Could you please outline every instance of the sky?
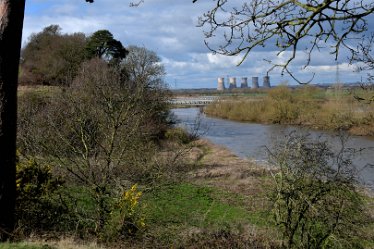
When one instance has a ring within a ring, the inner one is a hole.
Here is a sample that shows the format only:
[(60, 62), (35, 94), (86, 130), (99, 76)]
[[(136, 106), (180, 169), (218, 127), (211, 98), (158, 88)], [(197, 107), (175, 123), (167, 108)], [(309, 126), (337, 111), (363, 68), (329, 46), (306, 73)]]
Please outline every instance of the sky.
[[(197, 26), (199, 17), (214, 6), (215, 1), (202, 0), (192, 5), (192, 0), (146, 0), (137, 7), (129, 7), (131, 0), (97, 0), (92, 4), (87, 3), (83, 0), (27, 0), (23, 34), (23, 45), (25, 45), (30, 35), (41, 31), (44, 27), (54, 24), (60, 25), (63, 33), (83, 32), (88, 35), (100, 29), (107, 29), (113, 34), (115, 39), (120, 40), (124, 46), (133, 45), (144, 47), (157, 53), (166, 69), (165, 82), (172, 88), (216, 88), (218, 77), (236, 77), (239, 85), (241, 77), (248, 77), (249, 85), (252, 77), (259, 77), (261, 86), (263, 78), (271, 66), (264, 59), (276, 61), (284, 61), (287, 53), (276, 55), (277, 51), (271, 46), (253, 51), (241, 65), (237, 66), (242, 56), (231, 57), (214, 54), (204, 45), (204, 28)], [(312, 63), (306, 70), (301, 70), (306, 58), (305, 52), (301, 51), (290, 68), (302, 80), (309, 80), (315, 72), (313, 83), (334, 83), (338, 79), (342, 82), (359, 82), (366, 74), (357, 72), (354, 66), (348, 65), (347, 54), (343, 51), (338, 61), (339, 65), (339, 76), (337, 76), (337, 64), (333, 57), (326, 51), (317, 52), (313, 54)], [(287, 73), (283, 76), (275, 70), (269, 73), (271, 85), (286, 84), (292, 85), (297, 84)], [(219, 43), (222, 38), (218, 37), (215, 42)]]

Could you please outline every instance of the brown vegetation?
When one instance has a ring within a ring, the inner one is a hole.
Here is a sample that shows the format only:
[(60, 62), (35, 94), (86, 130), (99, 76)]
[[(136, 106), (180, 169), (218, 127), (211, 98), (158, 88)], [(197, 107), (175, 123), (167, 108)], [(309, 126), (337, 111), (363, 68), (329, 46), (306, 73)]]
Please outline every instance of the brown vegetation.
[[(261, 99), (253, 99), (244, 97), (236, 99), (227, 98), (206, 107), (205, 112), (210, 115), (233, 120), (263, 123), (298, 125), (308, 126), (314, 129), (333, 130), (345, 130), (355, 135), (363, 135), (374, 136), (374, 105), (357, 101), (352, 95), (342, 90), (336, 89), (327, 91), (309, 86), (306, 86), (300, 89), (292, 90), (284, 86), (280, 86), (269, 90), (268, 95)], [(360, 95), (366, 95), (370, 96), (371, 93), (363, 91)]]
[(86, 43), (86, 38), (83, 33), (65, 34), (61, 34), (61, 28), (57, 25), (52, 25), (44, 28), (42, 32), (30, 35), (27, 45), (22, 49), (20, 71), (20, 78), (19, 80), (21, 85), (70, 85), (77, 73), (81, 64), (85, 58), (84, 50)]

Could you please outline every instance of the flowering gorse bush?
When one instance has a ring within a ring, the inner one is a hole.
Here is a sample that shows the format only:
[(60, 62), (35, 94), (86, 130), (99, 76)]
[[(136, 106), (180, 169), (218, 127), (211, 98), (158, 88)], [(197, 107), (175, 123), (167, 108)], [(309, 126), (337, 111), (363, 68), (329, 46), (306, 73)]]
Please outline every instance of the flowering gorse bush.
[(64, 211), (58, 203), (54, 200), (55, 194), (62, 185), (63, 181), (57, 177), (53, 176), (51, 167), (48, 165), (38, 163), (36, 159), (32, 158), (30, 159), (20, 158), (19, 152), (17, 154), (16, 177), (16, 191), (17, 195), (16, 210), (16, 216), (18, 224), (21, 227), (26, 226), (27, 230), (35, 227), (48, 229), (52, 229), (55, 223)]
[(144, 230), (145, 226), (145, 219), (142, 213), (142, 207), (139, 202), (139, 200), (142, 196), (142, 192), (137, 190), (137, 183), (128, 190), (123, 192), (123, 193), (117, 204), (119, 209), (120, 216), (119, 218), (120, 226), (120, 230), (121, 234), (133, 235), (139, 231)]
[(48, 194), (48, 192), (53, 192), (62, 182), (58, 179), (54, 179), (51, 172), (51, 167), (48, 165), (41, 165), (37, 163), (34, 159), (30, 159), (21, 163), (17, 163), (16, 182), (17, 189), (17, 193), (19, 197), (28, 198), (39, 198), (43, 195)]

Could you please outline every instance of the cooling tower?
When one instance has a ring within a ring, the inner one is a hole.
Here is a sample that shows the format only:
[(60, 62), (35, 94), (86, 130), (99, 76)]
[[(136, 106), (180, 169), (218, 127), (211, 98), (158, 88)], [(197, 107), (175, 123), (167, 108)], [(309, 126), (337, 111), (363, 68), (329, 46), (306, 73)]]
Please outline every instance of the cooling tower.
[(252, 88), (254, 89), (259, 88), (259, 78), (257, 77), (252, 77)]
[(263, 87), (266, 88), (270, 88), (271, 87), (270, 82), (270, 76), (264, 76), (263, 81)]
[(235, 77), (231, 77), (230, 79), (229, 77), (229, 88), (231, 89), (236, 88), (236, 78)]
[(223, 77), (219, 77), (218, 79), (218, 83), (217, 90), (222, 91), (225, 89), (224, 78)]
[(241, 88), (248, 88), (248, 82), (247, 77), (242, 77), (241, 80)]

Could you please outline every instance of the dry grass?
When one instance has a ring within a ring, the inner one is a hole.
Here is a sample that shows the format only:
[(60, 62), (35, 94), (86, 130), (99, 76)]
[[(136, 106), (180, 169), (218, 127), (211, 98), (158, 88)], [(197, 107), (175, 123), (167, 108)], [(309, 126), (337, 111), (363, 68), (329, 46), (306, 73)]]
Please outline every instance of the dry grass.
[[(374, 104), (370, 104), (358, 101), (354, 99), (352, 94), (348, 94), (342, 90), (328, 94), (324, 90), (308, 87), (295, 90), (288, 89), (287, 87), (282, 86), (274, 88), (269, 91), (267, 96), (262, 99), (241, 98), (237, 99), (231, 98), (216, 102), (206, 108), (205, 112), (210, 115), (232, 120), (271, 124), (284, 124), (308, 126), (315, 129), (330, 130), (346, 130), (355, 135), (361, 135), (374, 136)], [(364, 91), (364, 94), (370, 94)]]
[(55, 241), (51, 241), (47, 243), (49, 245), (55, 248), (60, 249), (101, 249), (105, 247), (103, 247), (99, 245), (95, 242), (90, 242), (84, 241), (86, 242), (81, 241), (77, 241), (71, 238), (66, 238), (59, 240)]
[(26, 93), (32, 93), (36, 95), (38, 95), (42, 97), (50, 97), (61, 92), (62, 90), (62, 88), (57, 86), (19, 86), (18, 89), (18, 96), (22, 96)]
[(199, 146), (204, 146), (209, 148), (209, 152), (200, 160), (200, 168), (191, 172), (189, 180), (200, 185), (209, 186), (226, 191), (230, 193), (238, 194), (244, 197), (243, 201), (245, 202), (246, 209), (250, 211), (264, 211), (269, 208), (268, 191), (273, 183), (271, 176), (272, 169), (267, 165), (260, 165), (250, 160), (239, 158), (227, 149), (221, 146), (215, 145), (205, 140), (198, 140)]
[(18, 243), (0, 243), (0, 248), (4, 249), (8, 249), (12, 248), (13, 249), (104, 249), (105, 247), (99, 245), (95, 242), (81, 241), (69, 237), (58, 239), (43, 239), (39, 237), (37, 238), (31, 238), (25, 241)]

